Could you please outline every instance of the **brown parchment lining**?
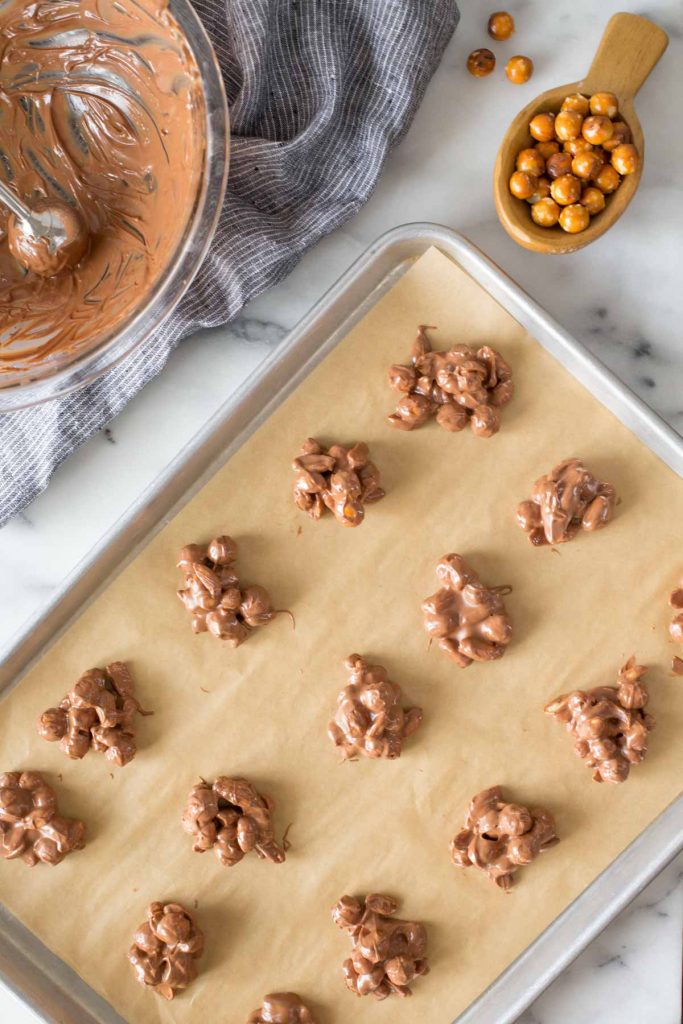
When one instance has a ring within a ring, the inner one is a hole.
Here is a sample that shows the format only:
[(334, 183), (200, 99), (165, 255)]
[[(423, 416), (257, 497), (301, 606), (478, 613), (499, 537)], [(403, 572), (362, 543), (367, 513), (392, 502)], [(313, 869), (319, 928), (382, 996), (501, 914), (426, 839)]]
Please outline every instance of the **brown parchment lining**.
[[(431, 249), (402, 279), (84, 614), (0, 705), (0, 745), (3, 769), (38, 768), (58, 786), (63, 810), (88, 822), (88, 847), (53, 869), (0, 861), (0, 900), (132, 1023), (241, 1024), (267, 991), (293, 989), (307, 999), (323, 1024), (406, 1021), (445, 1024), (455, 1018), (680, 791), (682, 772), (683, 683), (670, 677), (666, 596), (676, 579), (683, 549), (683, 483), (543, 350), (498, 304), (441, 253)], [(395, 398), (385, 382), (389, 364), (407, 359), (417, 323), (438, 324), (435, 343), (489, 343), (499, 349), (514, 369), (516, 394), (494, 439), (444, 433), (434, 422), (413, 434), (394, 431), (384, 422)], [(647, 759), (621, 788), (594, 784), (561, 727), (542, 714), (544, 701), (570, 688), (614, 682), (618, 667), (631, 653), (650, 666), (651, 706), (658, 720)], [(432, 973), (416, 982), (410, 1001), (358, 999), (344, 988), (341, 971), (350, 940), (330, 922), (329, 907), (340, 895), (373, 890), (400, 897), (404, 915), (427, 923)], [(139, 722), (139, 754), (129, 767), (113, 770), (100, 754), (72, 763), (35, 735), (34, 718), (61, 698), (81, 670), (117, 658), (132, 662), (141, 701), (156, 714)], [(238, 539), (240, 577), (269, 587), (277, 607), (294, 611), (297, 629), (282, 615), (235, 652), (208, 636), (195, 637), (176, 595), (176, 550), (226, 531)], [(514, 622), (514, 640), (502, 661), (458, 669), (425, 640), (419, 602), (436, 589), (435, 562), (451, 550), (463, 553), (487, 583), (514, 586), (506, 604)], [(476, 871), (451, 867), (447, 847), (474, 792), (500, 782), (515, 800), (552, 808), (563, 842), (520, 873), (511, 895), (504, 895)], [(179, 821), (191, 784), (221, 774), (245, 774), (275, 799), (278, 838), (291, 822), (288, 861), (279, 867), (250, 856), (234, 868), (222, 868), (212, 854), (196, 855)], [(399, 761), (340, 764), (325, 729), (345, 677), (341, 660), (354, 650), (382, 662), (404, 689), (405, 703), (424, 707), (424, 722)], [(343, 529), (329, 516), (314, 524), (292, 505), (290, 459), (307, 434), (328, 442), (368, 441), (388, 495), (356, 530)], [(515, 508), (538, 476), (573, 454), (616, 486), (621, 501), (614, 523), (558, 549), (534, 550), (515, 522)], [(170, 1005), (137, 984), (125, 957), (132, 934), (152, 899), (178, 899), (196, 911), (208, 943), (197, 983)]]

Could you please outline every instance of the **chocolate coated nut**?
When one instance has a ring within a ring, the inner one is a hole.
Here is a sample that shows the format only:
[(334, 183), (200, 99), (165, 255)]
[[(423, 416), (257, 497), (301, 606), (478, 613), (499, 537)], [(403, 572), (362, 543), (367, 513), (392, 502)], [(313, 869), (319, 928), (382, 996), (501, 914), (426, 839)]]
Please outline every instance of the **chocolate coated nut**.
[(0, 773), (0, 856), (7, 859), (20, 858), (30, 866), (35, 866), (39, 861), (53, 866), (60, 863), (67, 854), (83, 848), (85, 844), (85, 824), (79, 820), (59, 816), (55, 792), (36, 771)]
[(59, 743), (60, 750), (72, 759), (80, 759), (91, 749), (105, 753), (107, 760), (121, 767), (129, 763), (136, 755), (135, 730), (135, 718), (137, 714), (147, 716), (154, 713), (143, 709), (135, 697), (133, 676), (125, 662), (113, 662), (104, 669), (92, 668), (80, 677), (58, 707), (48, 709), (38, 718), (37, 727), (39, 735), (46, 740)]
[(677, 586), (671, 593), (669, 597), (669, 604), (677, 613), (672, 620), (669, 627), (669, 632), (672, 639), (678, 643), (683, 643), (683, 587)]
[(592, 771), (592, 777), (597, 782), (621, 783), (628, 777), (631, 766), (643, 760), (647, 751), (648, 735), (655, 725), (654, 717), (644, 711), (649, 699), (648, 687), (640, 681), (647, 668), (636, 664), (633, 655), (618, 672), (617, 687), (602, 686), (586, 691), (575, 691), (559, 696), (545, 706), (544, 711), (563, 724), (575, 740), (575, 751)]
[(428, 973), (429, 968), (426, 956), (427, 937), (424, 925), (394, 917), (400, 905), (393, 898), (377, 894), (368, 894), (363, 902), (351, 896), (343, 896), (332, 909), (333, 922), (350, 935), (353, 946), (351, 957), (344, 962), (342, 967), (347, 987), (360, 996), (371, 994), (375, 999), (382, 1000), (393, 993), (401, 997), (411, 996), (410, 985), (417, 977)]
[(379, 501), (386, 495), (379, 483), (380, 474), (375, 464), (370, 460), (368, 446), (364, 443), (358, 443), (349, 449), (337, 443), (326, 449), (315, 439), (309, 437), (303, 444), (299, 454), (291, 463), (296, 475), (294, 487), (294, 499), (296, 506), (314, 519), (319, 519), (327, 507), (340, 524), (352, 527), (360, 525), (364, 518), (366, 505)]
[(257, 792), (251, 783), (241, 778), (218, 777), (213, 784), (206, 782), (194, 786), (189, 795), (182, 821), (183, 828), (194, 837), (193, 850), (202, 853), (212, 848), (223, 865), (234, 866), (251, 850), (275, 863), (282, 863), (285, 859), (285, 850), (275, 841), (271, 816), (275, 806), (272, 799)]
[(140, 983), (150, 987), (167, 1000), (172, 1000), (177, 993), (190, 985), (197, 976), (196, 960), (202, 956), (204, 948), (204, 937), (191, 914), (181, 904), (153, 902), (148, 908), (146, 921), (141, 924), (134, 935), (128, 958)]
[(283, 993), (273, 993), (266, 996), (260, 1008), (252, 1012), (248, 1018), (247, 1024), (316, 1024), (316, 1020), (297, 994), (290, 992)]
[(403, 394), (394, 413), (388, 417), (388, 422), (397, 429), (412, 430), (421, 426), (434, 416), (441, 427), (450, 432), (461, 431), (469, 423), (476, 436), (492, 437), (500, 428), (499, 410), (510, 401), (513, 395), (512, 371), (501, 355), (487, 345), (476, 349), (463, 344), (442, 352), (434, 352), (425, 332), (431, 328), (420, 324), (412, 349), (410, 365), (393, 365), (389, 371), (390, 386)]
[(177, 564), (185, 576), (185, 586), (176, 593), (192, 616), (192, 628), (194, 633), (209, 632), (235, 649), (248, 639), (253, 630), (270, 622), (276, 615), (268, 590), (255, 584), (241, 589), (234, 565), (237, 554), (237, 543), (229, 536), (215, 537), (207, 546), (188, 545), (181, 550)]
[(599, 480), (586, 469), (580, 459), (572, 458), (559, 463), (549, 474), (538, 479), (533, 486), (531, 500), (521, 502), (517, 509), (517, 520), (534, 546), (563, 543), (570, 540), (581, 530), (591, 532), (604, 526), (613, 518), (616, 501), (616, 494), (613, 485)]
[(441, 559), (437, 566), (437, 576), (444, 586), (422, 603), (425, 628), (430, 637), (438, 640), (440, 649), (461, 667), (467, 667), (474, 661), (489, 661), (502, 657), (511, 639), (512, 629), (502, 597), (512, 589), (508, 586), (487, 587), (459, 554), (448, 554)]
[(422, 721), (423, 713), (421, 708), (414, 707), (404, 710), (401, 706), (401, 690), (399, 685), (390, 681), (386, 669), (379, 665), (370, 665), (359, 654), (351, 654), (344, 663), (348, 673), (350, 682), (339, 694), (335, 716), (328, 726), (328, 734), (335, 745), (342, 751), (343, 759), (355, 760), (359, 757), (395, 759), (401, 755), (404, 740), (417, 730)]
[(553, 816), (547, 810), (540, 808), (531, 809), (505, 801), (501, 787), (495, 786), (476, 795), (471, 801), (464, 828), (456, 834), (450, 845), (451, 859), (457, 867), (476, 866), (485, 872), (491, 881), (507, 892), (513, 884), (513, 876), (520, 866), (527, 865), (541, 853), (558, 843)]

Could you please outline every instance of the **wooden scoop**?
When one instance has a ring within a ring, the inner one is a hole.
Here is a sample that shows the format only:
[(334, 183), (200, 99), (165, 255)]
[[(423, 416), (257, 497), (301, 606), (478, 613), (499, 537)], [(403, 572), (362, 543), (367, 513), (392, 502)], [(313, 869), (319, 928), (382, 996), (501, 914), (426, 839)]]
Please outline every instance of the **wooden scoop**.
[[(497, 156), (494, 172), (494, 196), (497, 213), (504, 228), (515, 241), (526, 248), (540, 253), (563, 254), (578, 250), (601, 236), (622, 214), (635, 193), (641, 178), (644, 154), (643, 132), (633, 107), (633, 99), (668, 45), (668, 36), (663, 30), (645, 18), (627, 13), (616, 13), (609, 21), (588, 73), (583, 80), (548, 90), (529, 103), (513, 120), (503, 140)], [(585, 231), (569, 235), (561, 227), (545, 228), (535, 224), (531, 217), (529, 204), (510, 194), (508, 184), (515, 167), (516, 156), (520, 150), (534, 144), (528, 129), (529, 122), (538, 112), (558, 112), (566, 95), (577, 92), (590, 96), (598, 91), (615, 93), (619, 103), (619, 115), (631, 129), (633, 141), (640, 155), (640, 168), (635, 173), (625, 176), (619, 188), (607, 198), (605, 209), (593, 217)]]

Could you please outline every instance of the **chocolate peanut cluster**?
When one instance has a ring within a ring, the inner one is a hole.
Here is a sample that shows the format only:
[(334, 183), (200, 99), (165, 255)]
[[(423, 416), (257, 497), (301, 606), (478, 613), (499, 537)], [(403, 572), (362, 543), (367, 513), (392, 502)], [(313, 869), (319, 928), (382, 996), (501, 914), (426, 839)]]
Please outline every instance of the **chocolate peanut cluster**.
[(521, 502), (517, 509), (517, 519), (533, 546), (553, 545), (570, 541), (581, 530), (592, 532), (606, 525), (614, 516), (616, 494), (613, 485), (599, 480), (588, 471), (579, 458), (569, 458), (558, 464), (551, 472), (537, 480), (533, 485), (531, 499)]
[(633, 655), (618, 672), (617, 687), (604, 686), (585, 691), (575, 691), (558, 697), (545, 706), (545, 712), (564, 725), (575, 740), (575, 751), (592, 771), (592, 778), (597, 782), (622, 783), (628, 776), (632, 765), (640, 763), (646, 755), (649, 735), (655, 724), (655, 718), (644, 710), (650, 698), (647, 685), (641, 681), (647, 669), (636, 664)]
[(423, 924), (395, 918), (400, 903), (386, 895), (368, 894), (363, 902), (351, 896), (343, 896), (332, 909), (333, 921), (350, 935), (353, 945), (352, 955), (342, 964), (347, 987), (359, 996), (370, 995), (381, 1001), (393, 993), (403, 998), (412, 994), (410, 986), (417, 977), (428, 973), (429, 968), (426, 956), (427, 936)]
[(414, 733), (421, 724), (423, 717), (422, 709), (417, 707), (403, 709), (401, 705), (402, 695), (400, 686), (389, 680), (387, 670), (382, 665), (371, 665), (358, 654), (352, 654), (343, 662), (349, 676), (349, 684), (338, 694), (336, 715), (328, 726), (328, 734), (335, 745), (342, 751), (343, 759), (355, 760), (359, 757), (394, 759), (400, 757), (404, 740)]
[(676, 613), (671, 622), (669, 628), (670, 635), (673, 640), (678, 643), (683, 643), (683, 585), (674, 588), (669, 597), (669, 605)]
[[(669, 632), (672, 640), (683, 645), (683, 581), (671, 593), (669, 597), (669, 604), (675, 613), (673, 618), (669, 626)], [(675, 654), (672, 658), (672, 669), (674, 673), (679, 676), (683, 676), (683, 658)]]
[(425, 628), (430, 637), (438, 639), (438, 647), (461, 667), (468, 667), (473, 661), (486, 662), (502, 657), (512, 637), (512, 627), (502, 598), (512, 590), (509, 586), (487, 587), (459, 554), (447, 554), (438, 562), (436, 572), (442, 586), (437, 592), (422, 603)]
[(234, 564), (237, 557), (237, 544), (230, 536), (218, 536), (207, 545), (189, 544), (181, 550), (177, 565), (185, 575), (185, 586), (176, 593), (192, 616), (192, 629), (194, 633), (208, 632), (227, 643), (231, 648), (236, 648), (248, 639), (254, 630), (269, 623), (277, 613), (273, 608), (270, 596), (266, 589), (256, 584), (241, 588)]
[(71, 759), (82, 759), (90, 749), (104, 753), (107, 760), (121, 767), (129, 763), (135, 756), (137, 750), (135, 738), (135, 719), (138, 714), (145, 716), (154, 714), (143, 709), (134, 694), (134, 681), (128, 666), (123, 662), (113, 662), (104, 669), (94, 668), (85, 672), (57, 707), (46, 710), (39, 718), (37, 724), (38, 733), (45, 740), (59, 743), (59, 749)]
[(204, 949), (204, 937), (191, 914), (181, 904), (154, 902), (148, 906), (147, 920), (140, 925), (133, 937), (133, 943), (128, 953), (128, 958), (140, 983), (153, 989), (165, 999), (172, 1000), (177, 993), (187, 988), (197, 977), (196, 960), (202, 956)]
[(487, 345), (476, 349), (466, 345), (457, 345), (446, 351), (433, 351), (426, 333), (428, 326), (420, 325), (412, 348), (410, 364), (395, 364), (389, 370), (389, 385), (402, 396), (394, 413), (388, 417), (388, 422), (397, 429), (410, 430), (423, 426), (433, 415), (443, 430), (457, 433), (469, 424), (473, 433), (480, 437), (491, 437), (500, 429), (500, 409), (510, 401), (513, 395), (512, 371), (500, 354)]
[(316, 1024), (315, 1018), (297, 994), (289, 992), (283, 993), (273, 993), (266, 996), (260, 1008), (252, 1012), (248, 1017), (247, 1024)]
[(320, 519), (327, 507), (341, 525), (355, 527), (361, 524), (365, 516), (365, 506), (377, 502), (386, 495), (380, 484), (380, 475), (377, 466), (371, 461), (367, 444), (360, 442), (348, 448), (336, 443), (326, 448), (313, 438), (308, 438), (292, 463), (296, 476), (294, 487), (294, 499), (296, 506), (314, 519)]
[(21, 858), (30, 867), (42, 862), (53, 866), (59, 864), (68, 854), (83, 848), (85, 844), (85, 825), (81, 820), (67, 818), (59, 815), (56, 794), (39, 773), (30, 771), (0, 773), (0, 856), (7, 859)]
[(552, 814), (543, 808), (531, 809), (506, 801), (499, 785), (478, 793), (471, 801), (464, 828), (456, 834), (450, 845), (451, 859), (457, 867), (475, 866), (485, 872), (488, 878), (507, 892), (513, 884), (513, 874), (522, 866), (528, 865), (539, 855), (559, 842)]
[(271, 818), (275, 802), (269, 797), (258, 793), (250, 782), (242, 778), (219, 777), (213, 784), (203, 781), (191, 790), (182, 820), (183, 828), (194, 837), (193, 850), (202, 853), (212, 849), (224, 866), (234, 866), (252, 849), (262, 858), (278, 863), (285, 861), (285, 849), (275, 842)]

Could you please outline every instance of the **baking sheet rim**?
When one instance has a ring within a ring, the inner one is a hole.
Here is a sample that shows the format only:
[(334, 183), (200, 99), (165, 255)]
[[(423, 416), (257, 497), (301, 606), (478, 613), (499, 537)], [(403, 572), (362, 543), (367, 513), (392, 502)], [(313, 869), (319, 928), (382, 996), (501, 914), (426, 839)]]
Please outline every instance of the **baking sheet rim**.
[[(217, 460), (224, 462), (226, 449), (240, 446), (262, 420), (294, 390), (314, 362), (320, 361), (412, 263), (433, 244), (455, 262), (518, 321), (663, 461), (683, 477), (683, 440), (598, 361), (584, 349), (465, 237), (437, 225), (415, 224), (392, 229), (373, 244), (291, 332), (288, 343), (263, 363), (250, 383), (236, 391), (153, 484), (116, 524), (107, 540), (91, 552), (70, 576), (38, 621), (20, 633), (0, 667), (0, 688), (6, 688), (33, 637), (39, 649), (21, 665), (21, 676), (70, 623), (172, 515), (171, 507), (183, 504), (214, 471)], [(626, 906), (683, 846), (683, 797), (676, 799), (459, 1017), (457, 1024), (506, 1024), (517, 1016), (621, 909)], [(221, 437), (217, 452), (165, 512), (153, 515), (154, 523), (139, 528), (129, 559), (112, 567), (102, 583), (69, 611), (76, 588), (98, 573), (98, 568), (144, 516), (171, 488), (210, 443)], [(272, 382), (277, 386), (266, 409), (259, 410), (226, 445), (224, 425), (253, 401), (259, 389), (267, 390)], [(282, 371), (322, 330), (323, 344), (313, 346), (293, 377), (277, 383)], [(573, 921), (585, 906), (590, 907), (588, 922), (574, 939), (563, 938), (563, 929), (573, 929)], [(628, 863), (627, 878), (616, 893), (609, 888), (622, 863)], [(541, 973), (538, 958), (554, 942), (558, 949)], [(609, 891), (599, 914), (591, 903), (604, 887)], [(364, 299), (344, 314), (343, 303), (354, 303), (358, 290), (366, 292)], [(632, 861), (644, 852), (646, 865), (637, 872)], [(64, 965), (70, 989), (75, 974)], [(10, 987), (23, 999), (26, 993), (10, 981)], [(332, 331), (326, 320), (342, 317)], [(104, 1021), (102, 1014), (77, 1020)], [(595, 391), (607, 385), (607, 400)], [(56, 960), (35, 937), (28, 933), (38, 946)], [(122, 1020), (114, 1011), (105, 1020)], [(101, 1000), (88, 986), (84, 988), (101, 1004)], [(520, 990), (514, 1000), (510, 990), (516, 986)], [(379, 275), (374, 285), (368, 278)]]

